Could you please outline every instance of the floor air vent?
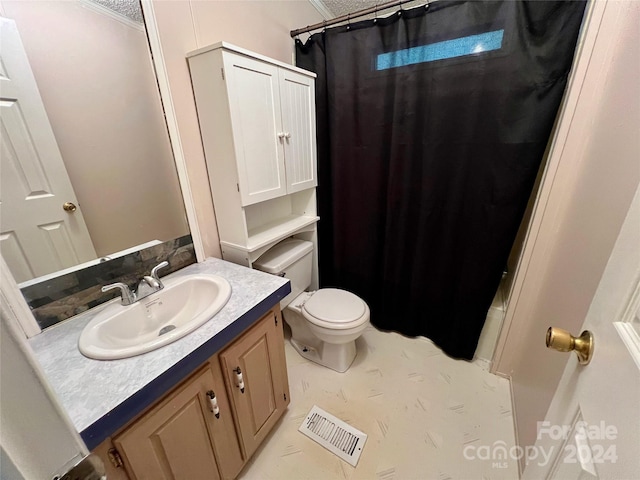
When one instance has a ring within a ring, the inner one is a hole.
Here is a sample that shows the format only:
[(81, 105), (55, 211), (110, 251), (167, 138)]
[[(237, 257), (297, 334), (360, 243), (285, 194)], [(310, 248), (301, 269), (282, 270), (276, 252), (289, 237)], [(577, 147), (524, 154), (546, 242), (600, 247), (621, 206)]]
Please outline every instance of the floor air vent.
[(302, 424), (298, 430), (302, 433), (353, 466), (356, 466), (367, 438), (366, 434), (354, 428), (337, 418), (314, 405)]

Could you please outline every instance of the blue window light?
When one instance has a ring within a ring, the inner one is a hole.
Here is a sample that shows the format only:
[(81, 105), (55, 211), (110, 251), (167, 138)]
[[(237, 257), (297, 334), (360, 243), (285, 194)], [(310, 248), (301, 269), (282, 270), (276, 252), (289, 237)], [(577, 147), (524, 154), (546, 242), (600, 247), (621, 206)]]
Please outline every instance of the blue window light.
[(378, 55), (376, 61), (376, 70), (382, 70), (415, 64), (459, 57), (501, 49), (504, 35), (504, 29), (473, 35), (472, 35), (426, 45), (390, 52)]

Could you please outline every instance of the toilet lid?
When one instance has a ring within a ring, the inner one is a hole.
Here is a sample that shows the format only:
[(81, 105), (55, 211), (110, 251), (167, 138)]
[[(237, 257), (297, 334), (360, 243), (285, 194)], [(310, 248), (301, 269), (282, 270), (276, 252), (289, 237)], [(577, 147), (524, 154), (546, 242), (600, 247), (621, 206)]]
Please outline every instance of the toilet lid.
[(365, 303), (357, 296), (344, 290), (329, 288), (317, 290), (304, 304), (303, 307), (304, 311), (313, 317), (326, 322), (335, 323), (345, 323), (352, 322), (360, 318), (365, 312)]

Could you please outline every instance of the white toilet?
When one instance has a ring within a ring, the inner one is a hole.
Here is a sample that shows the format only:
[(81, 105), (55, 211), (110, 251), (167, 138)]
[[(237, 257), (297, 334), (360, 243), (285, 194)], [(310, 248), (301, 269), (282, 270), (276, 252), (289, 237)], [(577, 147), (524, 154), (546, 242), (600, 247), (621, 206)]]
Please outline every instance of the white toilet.
[(291, 281), (292, 292), (281, 301), (285, 321), (290, 326), (292, 333), (291, 342), (293, 346), (302, 356), (319, 364), (340, 372), (346, 372), (357, 355), (355, 341), (369, 325), (370, 311), (366, 303), (357, 296), (347, 291), (333, 288), (325, 288), (312, 292), (304, 292), (310, 286), (312, 275), (312, 256), (313, 244), (307, 241), (290, 238), (279, 243), (265, 253), (253, 264), (254, 268), (276, 275), (283, 276)]

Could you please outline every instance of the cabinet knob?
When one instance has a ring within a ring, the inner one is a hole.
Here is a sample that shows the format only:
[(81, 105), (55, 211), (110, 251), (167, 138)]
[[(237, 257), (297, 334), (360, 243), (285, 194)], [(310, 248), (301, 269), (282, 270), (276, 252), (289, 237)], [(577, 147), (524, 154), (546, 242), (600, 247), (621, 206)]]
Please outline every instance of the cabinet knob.
[(287, 139), (291, 138), (291, 136), (290, 132), (286, 132), (284, 135), (285, 138)]
[(238, 388), (240, 389), (241, 393), (244, 393), (245, 389), (242, 372), (239, 366), (234, 369), (234, 370), (234, 371), (236, 375), (237, 383)]
[(278, 132), (277, 135), (279, 139), (281, 139), (285, 138), (285, 133), (283, 132)]
[(215, 393), (211, 390), (210, 390), (206, 392), (206, 394), (209, 400), (210, 408), (215, 417), (218, 418), (220, 417), (220, 411)]

